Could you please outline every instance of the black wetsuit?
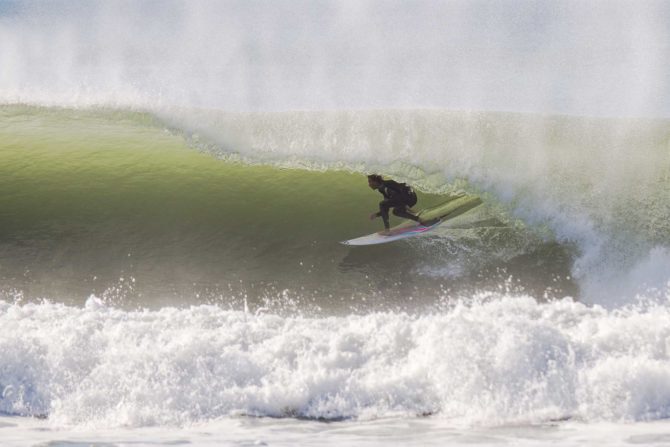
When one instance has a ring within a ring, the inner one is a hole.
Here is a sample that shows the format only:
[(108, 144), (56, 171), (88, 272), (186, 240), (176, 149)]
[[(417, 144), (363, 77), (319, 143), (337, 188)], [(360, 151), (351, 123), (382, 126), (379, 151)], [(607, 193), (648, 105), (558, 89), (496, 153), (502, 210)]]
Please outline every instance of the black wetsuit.
[(418, 217), (410, 213), (407, 209), (417, 204), (417, 197), (412, 188), (402, 183), (399, 183), (392, 180), (384, 180), (381, 185), (377, 190), (384, 196), (384, 200), (379, 205), (380, 210), (376, 215), (382, 217), (386, 229), (390, 229), (388, 209), (393, 208), (393, 214), (397, 216), (412, 220), (417, 222), (421, 221)]

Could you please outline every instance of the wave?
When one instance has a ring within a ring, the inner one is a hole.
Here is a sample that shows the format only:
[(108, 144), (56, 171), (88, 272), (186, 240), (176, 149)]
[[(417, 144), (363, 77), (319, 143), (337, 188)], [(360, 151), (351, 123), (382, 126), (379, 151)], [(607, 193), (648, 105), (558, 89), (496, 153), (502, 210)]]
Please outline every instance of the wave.
[[(501, 113), (475, 113), (432, 110), (389, 110), (369, 111), (258, 113), (235, 114), (206, 110), (167, 110), (158, 112), (159, 117), (202, 147), (224, 157), (234, 153), (245, 160), (321, 169), (345, 169), (361, 172), (380, 172), (398, 177), (428, 192), (446, 193), (460, 187), (479, 194), (502, 206), (530, 227), (547, 227), (557, 241), (577, 244), (581, 254), (571, 270), (592, 300), (611, 299), (617, 295), (629, 297), (647, 287), (663, 287), (669, 278), (670, 259), (662, 255), (670, 239), (670, 158), (670, 122), (663, 120), (604, 119)], [(635, 283), (627, 273), (656, 250), (654, 270), (667, 272), (650, 276), (642, 283)]]
[[(545, 15), (504, 5), (498, 14), (448, 1), (389, 5), (385, 2), (304, 4), (297, 15), (294, 3), (240, 6), (227, 2), (155, 3), (55, 2), (0, 2), (0, 415), (44, 417), (55, 427), (181, 426), (242, 416), (304, 419), (324, 421), (427, 417), (467, 426), (513, 425), (552, 421), (606, 422), (653, 421), (670, 417), (669, 357), (670, 297), (670, 120), (565, 116), (538, 113), (559, 112), (608, 116), (667, 116), (666, 9), (658, 4), (572, 7), (547, 9)], [(345, 247), (337, 242), (380, 229), (366, 218), (380, 198), (367, 188), (364, 175), (373, 171), (409, 183), (419, 191), (419, 207), (434, 205), (460, 190), (482, 197), (484, 205), (447, 223), (429, 237), (364, 249)], [(543, 20), (547, 26), (523, 26), (519, 17)], [(612, 41), (609, 30), (622, 25), (628, 30)], [(532, 114), (452, 109), (537, 111)]]
[[(106, 110), (69, 110), (5, 107), (1, 112), (9, 125), (2, 152), (2, 212), (2, 289), (9, 298), (19, 291), (30, 299), (46, 298), (79, 304), (91, 293), (115, 295), (127, 305), (163, 305), (168, 303), (229, 301), (232, 295), (258, 302), (285, 293), (325, 309), (379, 306), (413, 305), (443, 293), (446, 277), (450, 291), (497, 286), (515, 273), (540, 296), (547, 288), (562, 289), (553, 279), (569, 275), (566, 258), (560, 247), (547, 245), (524, 229), (508, 225), (509, 217), (488, 206), (453, 221), (448, 232), (439, 237), (362, 251), (347, 250), (339, 241), (378, 230), (380, 222), (370, 222), (366, 217), (378, 207), (379, 195), (369, 190), (362, 175), (345, 170), (280, 169), (266, 158), (264, 164), (216, 161), (209, 155), (187, 148), (182, 137), (169, 134), (151, 114)], [(532, 266), (536, 259), (554, 254), (559, 257), (545, 273)], [(420, 206), (429, 206), (445, 199), (440, 194), (420, 194)], [(563, 294), (575, 289), (568, 281), (563, 286)]]
[(465, 302), (447, 303), (433, 313), (414, 314), (387, 312), (320, 318), (229, 310), (216, 306), (129, 311), (112, 308), (92, 296), (83, 308), (48, 303), (23, 305), (0, 302), (2, 367), (0, 371), (0, 413), (44, 416), (59, 425), (118, 426), (181, 425), (239, 415), (303, 418), (325, 420), (381, 418), (391, 416), (412, 417), (428, 415), (470, 425), (490, 425), (572, 419), (589, 422), (657, 420), (670, 416), (670, 383), (667, 346), (670, 315), (666, 306), (629, 307), (615, 311), (564, 300), (543, 304), (528, 296), (492, 294)]
[[(652, 289), (663, 290), (669, 279), (670, 202), (668, 146), (670, 127), (667, 121), (594, 119), (497, 113), (470, 113), (433, 110), (257, 113), (233, 114), (214, 110), (168, 109), (141, 112), (107, 109), (64, 109), (4, 106), (5, 127), (4, 168), (5, 211), (6, 238), (14, 242), (3, 245), (9, 271), (4, 290), (34, 288), (31, 296), (50, 296), (40, 284), (79, 283), (78, 296), (123, 286), (117, 278), (135, 278), (156, 296), (230, 295), (233, 282), (237, 294), (277, 294), (286, 289), (301, 296), (374, 294), (374, 290), (399, 297), (440, 294), (446, 283), (452, 292), (466, 286), (472, 291), (505, 282), (509, 276), (521, 277), (523, 285), (539, 296), (553, 288), (583, 300), (616, 306)], [(336, 242), (375, 230), (376, 226), (362, 219), (376, 207), (377, 196), (368, 190), (360, 173), (379, 172), (407, 182), (422, 191), (420, 206), (439, 203), (441, 197), (463, 189), (482, 196), (487, 205), (446, 226), (436, 237), (370, 251), (344, 251)], [(40, 251), (68, 261), (63, 265), (35, 262)], [(344, 274), (350, 286), (338, 291)], [(182, 285), (200, 283), (197, 292)], [(71, 299), (72, 292), (62, 292), (62, 299)], [(171, 279), (183, 277), (179, 287)], [(212, 155), (224, 161), (212, 163)]]

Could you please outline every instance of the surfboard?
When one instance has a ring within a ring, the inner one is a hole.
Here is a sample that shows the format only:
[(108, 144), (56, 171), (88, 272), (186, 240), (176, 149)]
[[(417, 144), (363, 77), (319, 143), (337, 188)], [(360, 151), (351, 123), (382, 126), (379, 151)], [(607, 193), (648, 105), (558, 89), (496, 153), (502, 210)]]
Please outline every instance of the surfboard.
[(423, 225), (409, 220), (390, 229), (388, 234), (382, 234), (376, 233), (340, 242), (345, 245), (354, 246), (373, 245), (387, 243), (403, 239), (428, 233), (436, 228), (445, 221), (452, 219), (478, 206), (482, 203), (481, 199), (477, 196), (464, 194), (459, 194), (436, 206), (422, 210), (417, 214), (424, 222), (429, 221), (430, 225)]

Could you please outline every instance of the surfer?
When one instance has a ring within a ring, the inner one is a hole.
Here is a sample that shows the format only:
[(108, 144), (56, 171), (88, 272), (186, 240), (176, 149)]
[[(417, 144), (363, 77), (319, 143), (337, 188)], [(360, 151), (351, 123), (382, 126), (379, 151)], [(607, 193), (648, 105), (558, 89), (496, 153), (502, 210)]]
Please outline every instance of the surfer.
[(389, 209), (393, 207), (393, 214), (400, 217), (412, 220), (419, 223), (422, 223), (419, 217), (411, 213), (409, 209), (417, 203), (417, 197), (412, 188), (403, 183), (399, 183), (392, 180), (384, 180), (381, 175), (368, 175), (368, 184), (371, 189), (377, 190), (385, 197), (379, 204), (379, 211), (370, 215), (371, 220), (381, 216), (384, 222), (385, 230), (379, 234), (388, 234), (390, 228), (389, 219)]

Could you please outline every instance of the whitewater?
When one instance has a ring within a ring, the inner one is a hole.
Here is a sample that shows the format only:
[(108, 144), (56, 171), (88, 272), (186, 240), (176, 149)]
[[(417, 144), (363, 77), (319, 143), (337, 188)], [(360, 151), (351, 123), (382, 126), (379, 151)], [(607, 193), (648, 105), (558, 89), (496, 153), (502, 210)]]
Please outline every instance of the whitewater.
[[(0, 1), (0, 442), (4, 445), (496, 445), (666, 445), (670, 439), (670, 120), (667, 82), (670, 11), (664, 2), (602, 4), (552, 3), (540, 8), (519, 4), (452, 2), (166, 2), (34, 2)], [(365, 174), (377, 173), (414, 186), (422, 209), (464, 192), (482, 197), (483, 205), (444, 224), (427, 236), (375, 247), (346, 247), (340, 241), (380, 230), (380, 222), (367, 220), (381, 198), (367, 187)]]

